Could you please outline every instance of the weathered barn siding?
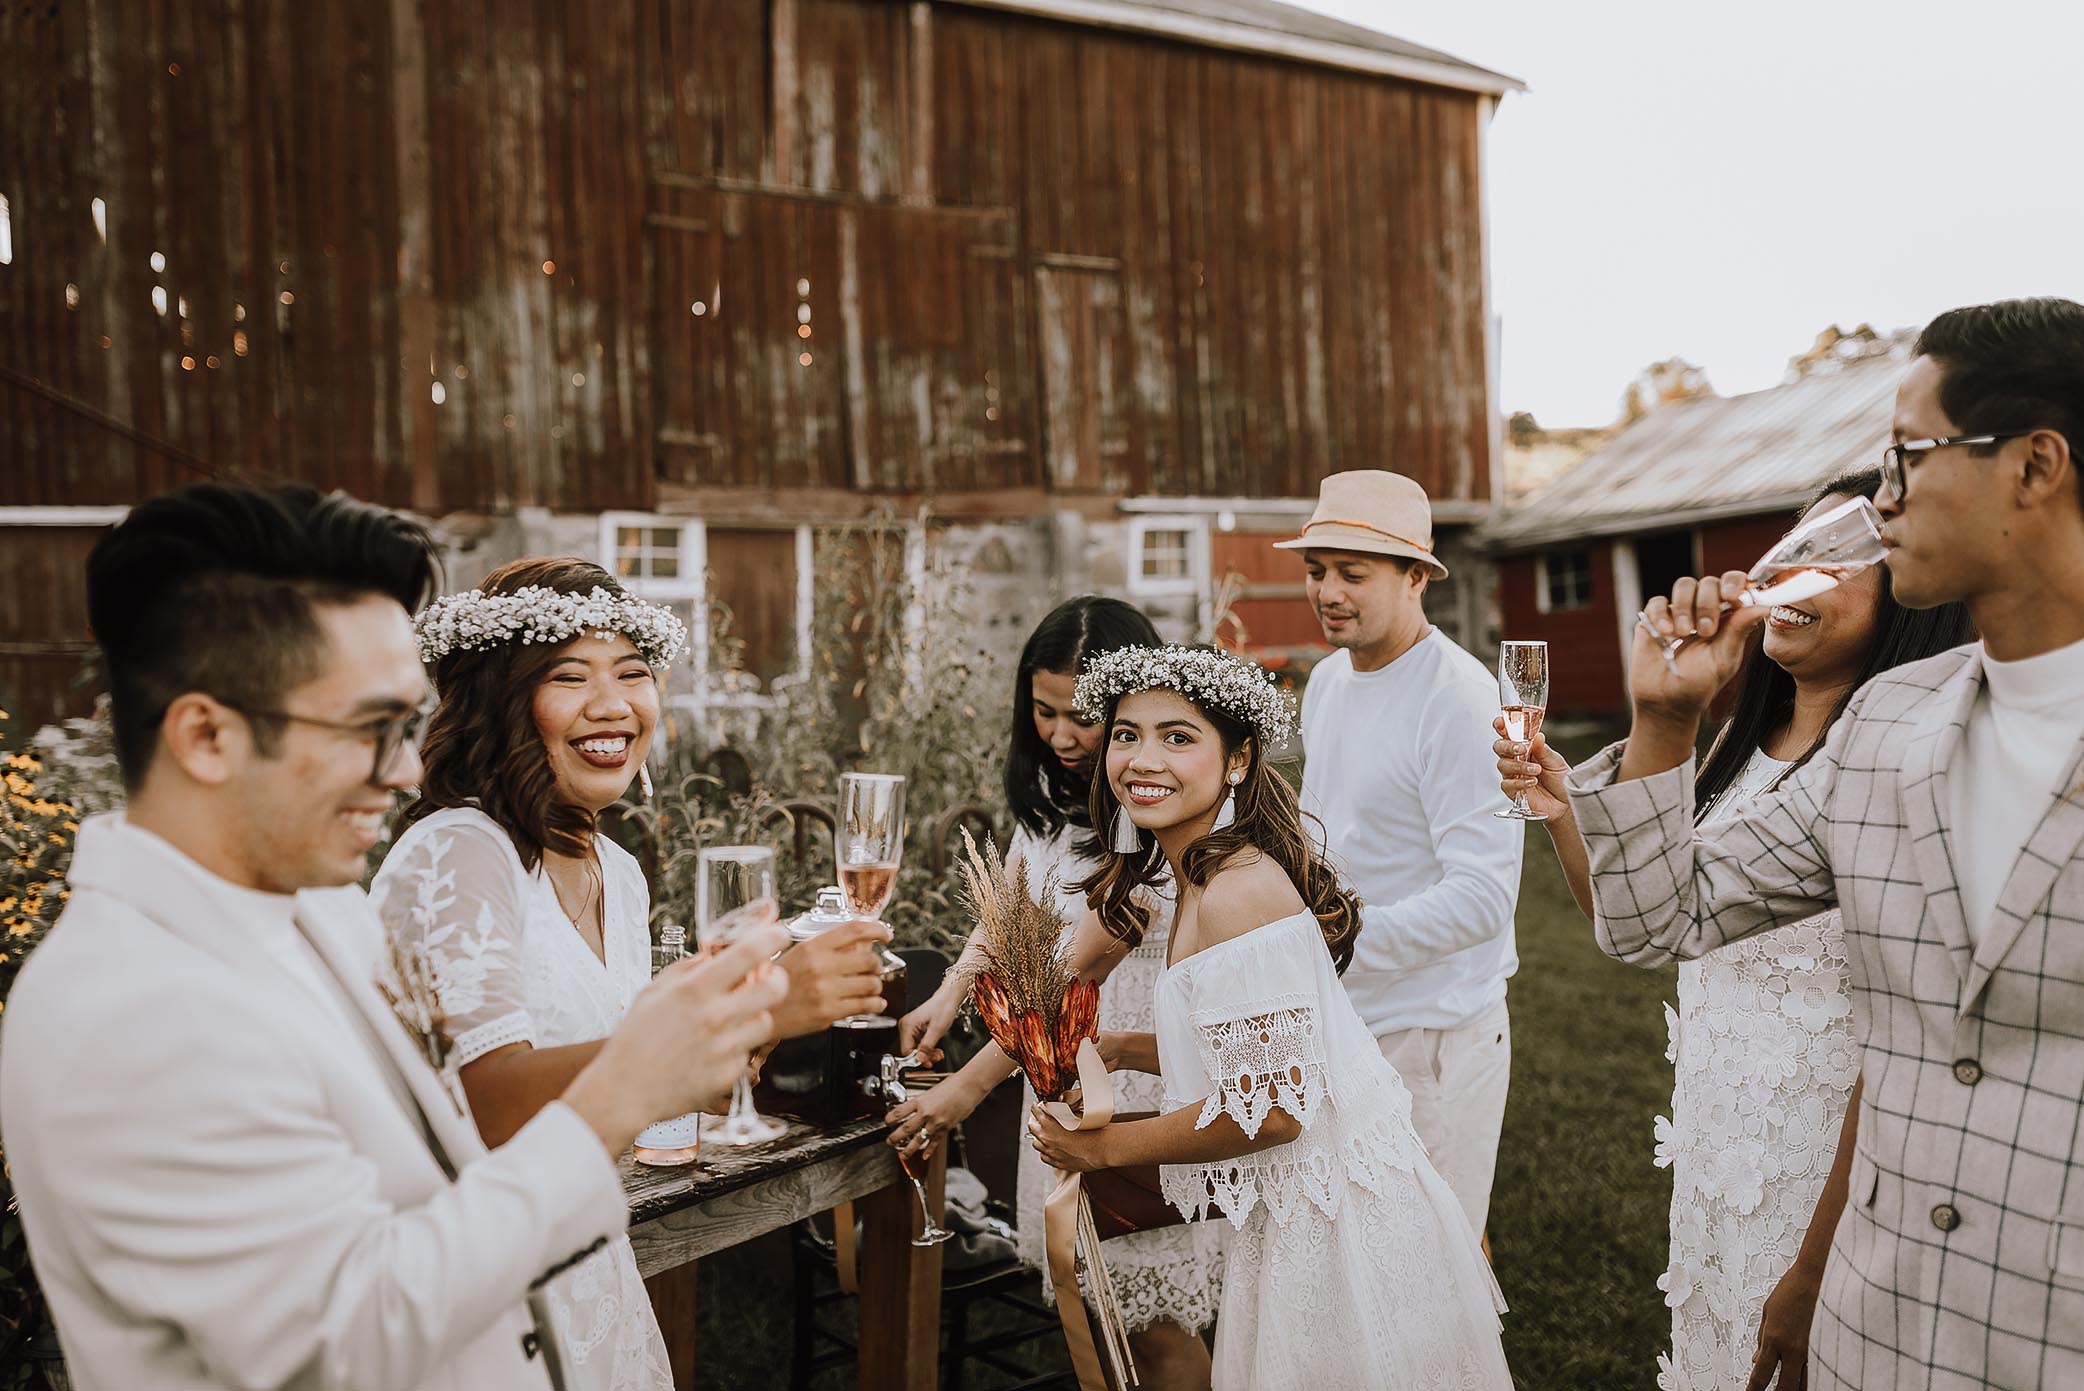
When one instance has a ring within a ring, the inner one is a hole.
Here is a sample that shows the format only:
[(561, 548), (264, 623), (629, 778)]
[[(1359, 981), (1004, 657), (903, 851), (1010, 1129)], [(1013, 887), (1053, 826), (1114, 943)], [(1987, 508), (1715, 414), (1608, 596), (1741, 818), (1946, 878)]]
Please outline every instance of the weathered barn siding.
[(428, 512), (695, 506), (707, 489), (918, 494), (1298, 496), (1334, 468), (1391, 466), (1448, 500), (1485, 501), (1491, 478), (1478, 156), (1484, 96), (958, 5), (852, 0), (714, 0), (326, 5), (273, 0), (78, 0), (0, 9), (0, 195), (9, 198), (14, 257), (0, 274), (0, 505), (122, 503), (208, 472), (305, 480)]

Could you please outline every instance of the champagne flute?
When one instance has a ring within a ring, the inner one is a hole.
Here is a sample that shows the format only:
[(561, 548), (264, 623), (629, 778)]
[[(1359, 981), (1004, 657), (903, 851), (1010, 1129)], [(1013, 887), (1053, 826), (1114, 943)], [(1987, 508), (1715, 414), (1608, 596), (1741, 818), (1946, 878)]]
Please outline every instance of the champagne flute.
[[(633, 1157), (637, 1163), (655, 1167), (675, 1167), (692, 1163), (698, 1155), (701, 1116), (699, 1112), (653, 1123), (640, 1132), (634, 1142)], [(685, 957), (685, 927), (676, 923), (661, 924), (659, 942), (652, 948), (652, 973), (655, 977)]]
[[(1540, 728), (1548, 693), (1548, 657), (1546, 641), (1508, 641), (1501, 643), (1498, 673), (1502, 712), (1508, 736), (1513, 742), (1529, 744)], [(1494, 813), (1496, 818), (1543, 822), (1549, 817), (1532, 809), (1523, 792), (1514, 796), (1507, 808)]]
[(848, 773), (841, 776), (839, 817), (835, 833), (835, 860), (839, 885), (851, 912), (859, 919), (878, 920), (893, 893), (903, 852), (906, 779), (900, 774)]
[(932, 1212), (922, 1175), (931, 1161), (927, 1154), (900, 1148), (898, 1152), (900, 1166), (914, 1189), (920, 1206), (922, 1222), (921, 1233), (910, 1243), (916, 1247), (928, 1247), (940, 1244), (950, 1239), (955, 1233), (942, 1227)]
[[(773, 851), (765, 846), (726, 846), (701, 850), (698, 859), (698, 945), (706, 955), (722, 948), (759, 917), (746, 910), (765, 902), (771, 904), (775, 897), (775, 873)], [(736, 1079), (728, 1117), (707, 1132), (707, 1139), (722, 1145), (743, 1146), (770, 1140), (784, 1134), (785, 1126), (758, 1113), (753, 1105), (749, 1067)]]
[[(1824, 592), (1887, 558), (1881, 539), (1881, 518), (1871, 500), (1856, 496), (1798, 526), (1760, 558), (1747, 574), (1750, 582), (1734, 603), (1721, 605), (1725, 613), (1739, 606), (1793, 604)], [(1649, 623), (1646, 611), (1638, 614), (1638, 623), (1657, 642), (1667, 664), (1676, 672), (1676, 654), (1691, 638), (1685, 635), (1665, 638)]]

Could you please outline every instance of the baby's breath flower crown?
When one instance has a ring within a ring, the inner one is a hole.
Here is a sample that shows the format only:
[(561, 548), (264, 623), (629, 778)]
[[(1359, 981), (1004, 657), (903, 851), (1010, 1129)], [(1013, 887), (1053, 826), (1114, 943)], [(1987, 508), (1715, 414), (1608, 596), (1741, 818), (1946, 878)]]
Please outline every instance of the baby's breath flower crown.
[(1111, 701), (1123, 696), (1157, 688), (1174, 690), (1203, 705), (1218, 708), (1252, 726), (1265, 753), (1284, 745), (1293, 735), (1295, 722), (1293, 701), (1264, 668), (1222, 650), (1171, 645), (1162, 648), (1134, 647), (1115, 649), (1088, 660), (1076, 683), (1075, 702), (1080, 711), (1103, 713)]
[(419, 614), (414, 625), (423, 661), (431, 664), (455, 650), (482, 650), (506, 644), (560, 643), (586, 633), (602, 637), (625, 635), (656, 670), (668, 668), (687, 643), (687, 628), (669, 608), (597, 586), (586, 594), (564, 594), (542, 586), (527, 586), (506, 595), (470, 590), (437, 599)]

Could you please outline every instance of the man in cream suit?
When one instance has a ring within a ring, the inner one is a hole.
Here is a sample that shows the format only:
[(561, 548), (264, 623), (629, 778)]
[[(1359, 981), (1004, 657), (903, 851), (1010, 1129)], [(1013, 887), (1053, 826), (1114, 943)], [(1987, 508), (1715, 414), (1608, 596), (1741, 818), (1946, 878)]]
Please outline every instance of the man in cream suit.
[(1600, 942), (1610, 955), (1644, 966), (1692, 956), (1836, 904), (1843, 912), (1865, 1080), (1845, 1209), (1830, 1255), (1810, 1344), (1809, 1385), (1869, 1390), (2084, 1386), (2084, 504), (2077, 451), (2084, 446), (2084, 305), (2046, 298), (1952, 310), (1924, 329), (1900, 390), (1880, 498), (1895, 596), (1912, 607), (1965, 600), (1982, 643), (1884, 673), (1861, 688), (1817, 755), (1746, 812), (1704, 836), (1694, 834), (1690, 757), (1702, 709), (1738, 666), (1758, 609), (1720, 610), (1745, 582), (1741, 573), (1684, 582), (1647, 612), (1661, 633), (1695, 636), (1671, 673), (1647, 640), (1637, 637), (1631, 679), (1637, 707), (1629, 739), (1577, 770), (1570, 789), (1591, 855)]
[(613, 1159), (649, 1120), (716, 1104), (767, 1029), (781, 974), (744, 979), (786, 936), (771, 923), (708, 963), (684, 966), (656, 981), (566, 1093), (493, 1153), (375, 988), (382, 930), (355, 887), (395, 789), (415, 783), (426, 687), (408, 617), (432, 584), (431, 546), (417, 526), (342, 496), (202, 485), (141, 505), (98, 546), (88, 565), (90, 615), (106, 661), (129, 809), (81, 827), (67, 910), (12, 991), (0, 1055), (0, 1117), (33, 1261), (54, 1313), (74, 1385), (88, 1391), (238, 1387), (521, 1388), (563, 1384), (529, 1291), (627, 1222)]

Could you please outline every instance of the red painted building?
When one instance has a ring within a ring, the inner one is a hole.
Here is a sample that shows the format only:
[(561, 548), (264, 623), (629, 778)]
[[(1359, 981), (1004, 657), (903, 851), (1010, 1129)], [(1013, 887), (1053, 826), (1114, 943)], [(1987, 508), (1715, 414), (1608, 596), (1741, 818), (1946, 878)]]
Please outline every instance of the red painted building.
[(1667, 404), (1622, 431), (1505, 511), (1480, 534), (1497, 567), (1501, 636), (1550, 643), (1550, 710), (1562, 715), (1611, 715), (1627, 708), (1625, 654), (1641, 604), (1683, 576), (1747, 568), (1782, 535), (1821, 484), (1847, 471), (1876, 464), (1889, 438), (1894, 392), (1905, 366), (1899, 342), (1865, 358), (1829, 365), (1779, 387), (1732, 398), (1701, 398)]

